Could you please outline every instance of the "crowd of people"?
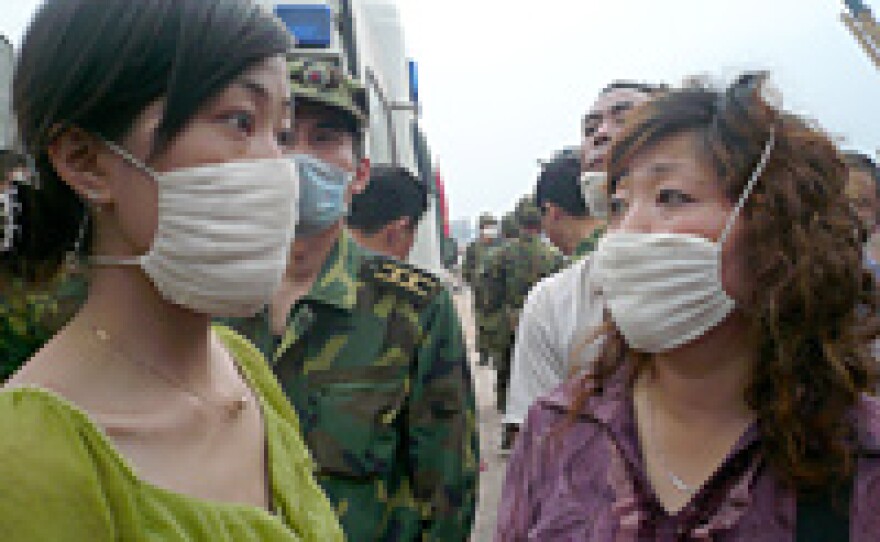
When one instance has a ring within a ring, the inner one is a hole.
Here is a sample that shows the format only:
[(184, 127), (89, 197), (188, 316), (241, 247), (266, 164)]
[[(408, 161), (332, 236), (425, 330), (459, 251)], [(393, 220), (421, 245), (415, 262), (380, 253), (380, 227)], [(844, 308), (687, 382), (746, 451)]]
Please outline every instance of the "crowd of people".
[[(151, 2), (46, 0), (29, 27), (15, 68), (14, 109), (25, 155), (3, 156), (2, 219), (10, 244), (0, 252), (0, 450), (0, 534), (4, 540), (466, 541), (475, 521), (481, 461), (472, 370), (451, 288), (437, 276), (405, 262), (428, 206), (428, 191), (406, 167), (370, 163), (365, 151), (366, 93), (335, 57), (293, 48), (287, 28), (250, 0)], [(583, 116), (581, 146), (561, 150), (543, 165), (532, 192), (504, 217), (480, 216), (478, 238), (465, 251), (461, 272), (472, 294), (478, 331), (474, 366), (495, 368), (507, 466), (495, 532), (496, 542), (543, 541), (875, 541), (880, 537), (880, 403), (877, 398), (878, 289), (880, 174), (872, 158), (840, 148), (825, 132), (767, 99), (768, 74), (755, 71), (720, 89), (694, 80), (678, 85), (612, 82)]]

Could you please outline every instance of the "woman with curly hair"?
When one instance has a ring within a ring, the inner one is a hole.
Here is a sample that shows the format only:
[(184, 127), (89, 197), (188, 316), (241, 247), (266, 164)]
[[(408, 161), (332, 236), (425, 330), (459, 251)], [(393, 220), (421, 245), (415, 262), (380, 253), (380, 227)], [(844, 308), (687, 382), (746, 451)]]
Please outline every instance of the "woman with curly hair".
[(602, 349), (591, 370), (540, 401), (533, 407), (508, 469), (498, 521), (496, 541), (738, 541), (880, 540), (880, 402), (867, 395), (875, 379), (869, 343), (878, 335), (877, 305), (875, 283), (862, 266), (858, 219), (845, 197), (846, 165), (826, 134), (770, 104), (764, 97), (764, 74), (745, 74), (724, 92), (697, 86), (672, 91), (635, 111), (612, 149), (609, 171), (612, 216), (610, 229), (592, 258), (608, 313)]

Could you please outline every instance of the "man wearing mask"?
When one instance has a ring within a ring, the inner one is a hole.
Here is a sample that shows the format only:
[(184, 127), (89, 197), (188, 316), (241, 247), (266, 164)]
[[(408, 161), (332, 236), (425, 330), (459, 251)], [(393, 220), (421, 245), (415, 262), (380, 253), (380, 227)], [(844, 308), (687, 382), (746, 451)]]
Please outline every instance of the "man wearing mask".
[[(603, 322), (603, 306), (598, 297), (599, 285), (591, 277), (590, 258), (589, 254), (578, 262), (537, 285), (531, 292), (521, 314), (513, 356), (511, 382), (504, 424), (521, 426), (529, 409), (536, 399), (553, 391), (569, 377), (585, 368), (596, 354), (598, 345), (589, 341), (592, 334)], [(587, 212), (600, 217), (605, 209), (606, 190), (603, 179), (607, 156), (614, 138), (622, 129), (627, 113), (666, 88), (627, 81), (616, 81), (604, 88), (590, 110), (583, 116), (581, 152), (581, 191)]]
[(545, 235), (572, 263), (578, 261), (593, 251), (605, 228), (605, 218), (587, 209), (581, 189), (581, 162), (579, 156), (571, 152), (562, 151), (552, 160), (544, 165), (536, 186), (535, 195), (536, 203), (541, 213), (541, 226)]
[(358, 244), (377, 253), (386, 255), (404, 261), (408, 258), (415, 241), (416, 230), (428, 207), (428, 199), (427, 188), (406, 168), (399, 166), (371, 166), (371, 174), (369, 183), (364, 191), (353, 195), (346, 222), (349, 231)]
[(476, 326), (476, 335), (478, 362), (480, 366), (487, 366), (490, 355), (490, 349), (486, 326), (487, 326), (487, 316), (484, 309), (485, 301), (485, 288), (481, 276), (489, 253), (501, 244), (498, 228), (498, 223), (493, 215), (486, 213), (479, 216), (479, 237), (467, 246), (462, 267), (462, 276), (471, 288)]
[(286, 395), (297, 410), (303, 435), (319, 468), (317, 478), (336, 509), (349, 541), (387, 540), (467, 540), (473, 523), (479, 461), (474, 395), (459, 322), (450, 296), (436, 277), (398, 261), (371, 253), (356, 244), (342, 226), (351, 195), (364, 191), (369, 178), (369, 162), (360, 157), (361, 130), (366, 120), (365, 92), (344, 72), (336, 56), (292, 53), (289, 64), (295, 111), (294, 135), (287, 145), (290, 158), (295, 161), (301, 178), (299, 220), (286, 277), (265, 313), (234, 325), (265, 353)]

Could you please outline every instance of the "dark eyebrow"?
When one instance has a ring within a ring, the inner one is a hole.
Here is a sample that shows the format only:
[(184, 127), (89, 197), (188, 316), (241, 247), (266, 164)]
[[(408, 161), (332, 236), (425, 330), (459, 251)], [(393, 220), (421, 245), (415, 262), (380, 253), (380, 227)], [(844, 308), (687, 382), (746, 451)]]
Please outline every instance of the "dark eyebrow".
[[(269, 101), (271, 96), (270, 92), (262, 85), (252, 80), (245, 78), (241, 78), (234, 83), (248, 91), (259, 101)], [(292, 101), (289, 96), (282, 102), (284, 107), (292, 110)]]
[(658, 162), (651, 165), (648, 169), (648, 174), (651, 176), (663, 176), (675, 171), (678, 169), (678, 164), (675, 162)]
[(619, 113), (625, 112), (634, 108), (635, 103), (631, 101), (622, 101), (624, 102), (619, 102), (615, 104), (610, 108), (610, 112), (614, 114)]
[(587, 113), (583, 118), (583, 123), (586, 124), (589, 122), (595, 121), (601, 119), (602, 115), (598, 113)]
[[(608, 113), (614, 115), (628, 111), (634, 108), (635, 103), (631, 101), (623, 101), (621, 102), (617, 102), (608, 109)], [(605, 113), (597, 112), (587, 113), (583, 118), (583, 125), (585, 126), (592, 122), (601, 120)]]

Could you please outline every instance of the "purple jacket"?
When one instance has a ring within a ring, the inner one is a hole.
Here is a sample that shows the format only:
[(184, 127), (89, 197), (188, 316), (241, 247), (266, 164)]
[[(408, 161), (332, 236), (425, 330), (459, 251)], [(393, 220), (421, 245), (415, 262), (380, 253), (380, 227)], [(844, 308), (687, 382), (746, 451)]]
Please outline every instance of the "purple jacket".
[[(671, 516), (663, 510), (651, 489), (640, 453), (631, 394), (628, 388), (622, 385), (590, 400), (573, 425), (566, 425), (570, 400), (565, 387), (538, 401), (531, 409), (508, 466), (496, 528), (495, 542), (665, 542), (669, 541), (758, 542), (790, 542), (795, 538), (796, 498), (793, 492), (781, 486), (761, 456), (758, 431), (754, 428), (745, 434), (721, 467), (683, 510)], [(865, 396), (855, 409), (860, 449), (850, 514), (852, 542), (880, 542), (880, 400)]]

